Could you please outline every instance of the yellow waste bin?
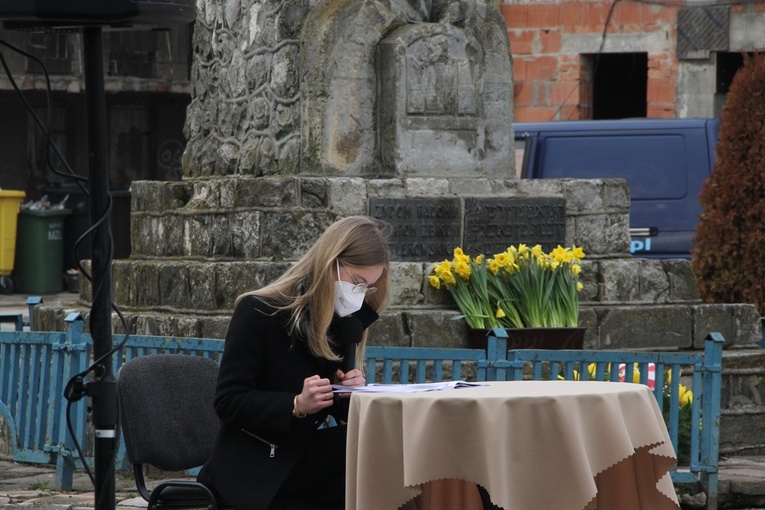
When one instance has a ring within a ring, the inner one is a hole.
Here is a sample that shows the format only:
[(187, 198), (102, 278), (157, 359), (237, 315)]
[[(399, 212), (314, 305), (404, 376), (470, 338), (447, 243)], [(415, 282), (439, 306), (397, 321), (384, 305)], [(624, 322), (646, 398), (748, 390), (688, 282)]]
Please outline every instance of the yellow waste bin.
[(4, 190), (0, 190), (0, 292), (5, 293), (11, 293), (14, 291), (12, 282), (10, 275), (14, 268), (14, 262), (17, 227), (17, 218), (21, 204), (25, 197), (24, 191)]

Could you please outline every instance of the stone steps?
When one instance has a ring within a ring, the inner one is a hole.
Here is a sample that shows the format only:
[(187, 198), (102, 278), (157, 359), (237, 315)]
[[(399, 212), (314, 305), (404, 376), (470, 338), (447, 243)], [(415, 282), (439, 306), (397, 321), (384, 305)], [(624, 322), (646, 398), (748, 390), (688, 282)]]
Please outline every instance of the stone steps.
[(765, 349), (739, 351), (725, 351), (723, 361), (723, 383), (721, 395), (721, 419), (720, 452), (721, 456), (765, 455)]

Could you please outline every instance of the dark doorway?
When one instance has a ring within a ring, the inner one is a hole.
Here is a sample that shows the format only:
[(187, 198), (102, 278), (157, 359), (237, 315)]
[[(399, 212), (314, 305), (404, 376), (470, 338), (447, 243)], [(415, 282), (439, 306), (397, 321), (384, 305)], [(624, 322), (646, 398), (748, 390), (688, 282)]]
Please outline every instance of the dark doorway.
[(619, 53), (617, 54), (601, 54), (592, 56), (593, 68), (593, 100), (592, 119), (613, 119), (646, 117), (647, 109), (647, 90), (648, 62), (647, 53)]

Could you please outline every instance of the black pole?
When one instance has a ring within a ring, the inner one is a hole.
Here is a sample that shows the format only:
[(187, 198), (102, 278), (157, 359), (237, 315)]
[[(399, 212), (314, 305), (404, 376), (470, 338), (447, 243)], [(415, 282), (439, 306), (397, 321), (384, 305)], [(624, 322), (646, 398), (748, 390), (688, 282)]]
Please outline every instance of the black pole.
[(110, 223), (107, 215), (109, 211), (109, 193), (106, 132), (106, 115), (102, 50), (102, 31), (100, 27), (88, 27), (83, 29), (84, 47), (84, 67), (88, 122), (90, 219), (93, 226), (100, 222), (93, 232), (91, 246), (92, 307), (90, 313), (90, 329), (93, 340), (93, 353), (94, 361), (104, 357), (95, 368), (92, 380), (88, 385), (88, 394), (92, 399), (92, 418), (95, 434), (94, 454), (95, 460), (95, 510), (115, 509), (114, 447), (116, 442), (117, 410), (116, 390), (111, 358), (108, 354), (112, 347), (111, 322), (111, 240)]

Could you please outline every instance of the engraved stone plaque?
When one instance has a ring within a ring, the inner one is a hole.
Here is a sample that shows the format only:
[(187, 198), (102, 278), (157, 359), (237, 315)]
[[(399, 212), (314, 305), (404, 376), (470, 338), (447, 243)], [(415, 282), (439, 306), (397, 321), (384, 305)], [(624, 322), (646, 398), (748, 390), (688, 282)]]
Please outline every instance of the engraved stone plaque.
[(435, 262), (452, 257), (454, 247), (459, 246), (461, 238), (461, 206), (458, 198), (420, 198), (398, 199), (371, 198), (369, 202), (370, 216), (388, 223), (393, 227), (389, 237), (392, 260), (401, 261), (431, 261)]
[(553, 249), (558, 245), (565, 245), (565, 230), (566, 210), (565, 199), (561, 198), (469, 198), (465, 200), (465, 239), (463, 250), (472, 256), (483, 253), (488, 256), (505, 251), (508, 246), (524, 243), (530, 247), (539, 243), (546, 252)]

